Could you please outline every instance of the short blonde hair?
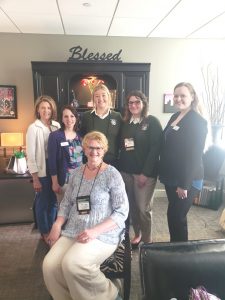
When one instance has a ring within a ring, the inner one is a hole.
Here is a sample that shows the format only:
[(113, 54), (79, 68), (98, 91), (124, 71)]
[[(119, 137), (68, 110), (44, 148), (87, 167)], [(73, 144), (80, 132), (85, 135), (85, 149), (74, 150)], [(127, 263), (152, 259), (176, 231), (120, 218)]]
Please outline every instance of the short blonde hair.
[(92, 101), (95, 108), (94, 96), (95, 92), (99, 91), (97, 90), (101, 90), (105, 91), (108, 96), (108, 103), (109, 109), (112, 105), (112, 100), (110, 92), (107, 86), (103, 84), (98, 84), (100, 85), (97, 85), (94, 89), (92, 93)]
[(40, 116), (38, 111), (39, 109), (39, 107), (42, 102), (46, 102), (50, 105), (52, 113), (51, 119), (53, 120), (57, 120), (57, 109), (55, 101), (50, 96), (46, 95), (41, 95), (43, 96), (38, 97), (36, 100), (34, 108), (34, 113), (36, 118), (39, 119), (40, 119)]
[(83, 137), (82, 144), (83, 148), (87, 147), (90, 140), (94, 140), (98, 142), (102, 147), (105, 153), (106, 152), (108, 151), (108, 141), (105, 135), (102, 133), (98, 131), (92, 131), (88, 133)]

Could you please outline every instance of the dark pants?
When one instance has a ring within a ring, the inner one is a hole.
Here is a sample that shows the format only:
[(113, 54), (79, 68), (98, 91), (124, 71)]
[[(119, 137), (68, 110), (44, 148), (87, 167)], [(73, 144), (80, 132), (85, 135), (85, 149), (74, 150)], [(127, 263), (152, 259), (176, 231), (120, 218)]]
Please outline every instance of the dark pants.
[(167, 213), (169, 231), (170, 233), (170, 241), (173, 242), (184, 241), (188, 241), (188, 235), (187, 218), (187, 214), (192, 204), (194, 198), (199, 192), (200, 191), (193, 187), (188, 191), (187, 196), (187, 198), (183, 199), (179, 198), (176, 192), (177, 187), (173, 186), (168, 186), (166, 185), (165, 187), (167, 195), (168, 201), (169, 201)]

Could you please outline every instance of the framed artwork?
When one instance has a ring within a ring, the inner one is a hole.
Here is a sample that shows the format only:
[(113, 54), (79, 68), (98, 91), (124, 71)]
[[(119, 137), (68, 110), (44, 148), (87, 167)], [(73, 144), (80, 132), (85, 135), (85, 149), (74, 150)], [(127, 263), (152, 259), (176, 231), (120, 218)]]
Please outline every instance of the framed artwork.
[(164, 111), (162, 112), (167, 113), (173, 113), (177, 112), (177, 108), (174, 105), (173, 98), (173, 94), (171, 93), (166, 93), (168, 94), (164, 94)]
[(10, 85), (0, 85), (0, 119), (16, 119), (17, 117), (17, 107), (16, 90), (16, 86)]

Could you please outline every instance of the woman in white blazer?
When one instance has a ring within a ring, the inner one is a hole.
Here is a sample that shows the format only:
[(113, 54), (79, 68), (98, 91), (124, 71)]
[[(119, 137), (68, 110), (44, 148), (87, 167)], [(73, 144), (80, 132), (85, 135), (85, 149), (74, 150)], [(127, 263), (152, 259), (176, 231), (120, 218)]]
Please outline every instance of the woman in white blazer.
[(45, 95), (40, 97), (36, 100), (35, 107), (35, 115), (36, 119), (28, 128), (26, 137), (27, 155), (27, 160), (29, 172), (31, 173), (33, 180), (33, 186), (36, 194), (35, 198), (34, 207), (35, 215), (37, 226), (44, 240), (47, 241), (47, 238), (57, 214), (57, 202), (55, 193), (52, 190), (52, 186), (51, 177), (48, 171), (48, 154), (47, 149), (48, 139), (50, 132), (57, 130), (60, 126), (58, 122), (55, 121), (57, 114), (56, 104), (51, 97)]

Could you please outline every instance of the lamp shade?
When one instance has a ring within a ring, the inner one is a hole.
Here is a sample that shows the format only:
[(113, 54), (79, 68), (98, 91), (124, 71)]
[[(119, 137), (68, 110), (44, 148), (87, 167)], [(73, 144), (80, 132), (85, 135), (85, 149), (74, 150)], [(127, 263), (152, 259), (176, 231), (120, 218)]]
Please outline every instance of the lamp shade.
[(10, 147), (19, 146), (23, 146), (23, 133), (1, 133), (1, 146), (4, 147)]

